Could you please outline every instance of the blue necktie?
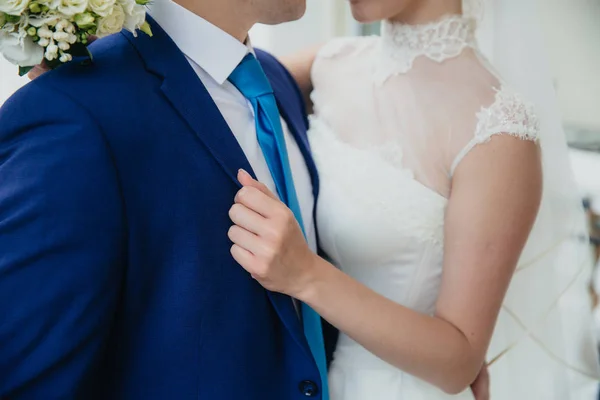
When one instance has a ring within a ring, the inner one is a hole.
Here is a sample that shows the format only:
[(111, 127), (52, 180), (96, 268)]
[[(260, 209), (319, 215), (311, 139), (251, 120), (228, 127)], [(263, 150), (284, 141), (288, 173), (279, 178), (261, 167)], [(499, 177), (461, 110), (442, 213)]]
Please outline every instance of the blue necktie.
[[(250, 101), (255, 112), (257, 139), (275, 183), (279, 197), (292, 211), (304, 233), (304, 226), (296, 191), (295, 189), (279, 112), (272, 88), (260, 64), (252, 54), (248, 54), (229, 77), (229, 81)], [(304, 332), (315, 360), (319, 369), (323, 387), (322, 400), (328, 400), (326, 358), (320, 316), (306, 304), (302, 304), (302, 312)]]

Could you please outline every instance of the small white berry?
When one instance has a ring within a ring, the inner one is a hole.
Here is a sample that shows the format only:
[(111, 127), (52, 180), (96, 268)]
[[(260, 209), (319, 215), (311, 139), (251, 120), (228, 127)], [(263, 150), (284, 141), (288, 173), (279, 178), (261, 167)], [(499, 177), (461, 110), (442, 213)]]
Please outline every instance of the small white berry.
[(69, 49), (70, 48), (70, 44), (66, 42), (62, 41), (58, 42), (58, 44), (59, 50), (65, 51)]
[(58, 53), (59, 49), (57, 45), (52, 41), (46, 48), (45, 57), (47, 60), (52, 61), (58, 58)]
[(63, 53), (60, 57), (59, 61), (63, 63), (64, 63), (68, 62), (72, 60), (72, 55), (68, 53)]
[(67, 41), (69, 38), (69, 34), (68, 34), (64, 32), (58, 32), (58, 31), (53, 34), (53, 39), (57, 41)]
[(49, 39), (53, 37), (53, 32), (45, 25), (44, 25), (38, 29), (37, 34), (40, 38), (45, 38)]

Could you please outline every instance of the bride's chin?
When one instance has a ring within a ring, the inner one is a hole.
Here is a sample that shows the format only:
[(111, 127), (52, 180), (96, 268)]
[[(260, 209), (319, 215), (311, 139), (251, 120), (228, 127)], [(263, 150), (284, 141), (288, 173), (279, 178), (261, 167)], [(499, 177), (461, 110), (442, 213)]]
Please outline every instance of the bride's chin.
[(361, 23), (370, 23), (378, 21), (382, 19), (375, 11), (371, 0), (349, 0), (353, 17), (355, 20)]

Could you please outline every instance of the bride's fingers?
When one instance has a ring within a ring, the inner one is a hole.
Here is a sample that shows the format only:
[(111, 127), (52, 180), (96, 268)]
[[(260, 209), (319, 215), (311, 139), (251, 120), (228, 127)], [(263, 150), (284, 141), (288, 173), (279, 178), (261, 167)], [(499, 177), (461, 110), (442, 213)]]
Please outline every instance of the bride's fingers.
[(238, 172), (238, 179), (241, 184), (246, 187), (252, 187), (260, 191), (274, 200), (279, 201), (278, 197), (269, 190), (266, 185), (252, 178), (252, 177), (248, 172), (241, 168)]
[(251, 267), (253, 264), (254, 259), (254, 255), (247, 250), (235, 244), (230, 249), (231, 254), (235, 261), (243, 267), (247, 271), (252, 274), (252, 270)]
[(247, 186), (239, 190), (235, 198), (235, 202), (241, 204), (254, 211), (266, 218), (270, 218), (278, 208), (285, 207), (279, 200), (275, 200), (264, 193), (265, 192), (260, 191), (254, 187)]
[(260, 235), (266, 225), (267, 220), (263, 216), (240, 203), (236, 203), (230, 208), (229, 212), (229, 216), (233, 223), (238, 226), (257, 235)]
[(252, 233), (236, 225), (234, 225), (229, 228), (228, 235), (229, 239), (235, 244), (255, 255), (259, 253), (262, 245), (259, 237)]

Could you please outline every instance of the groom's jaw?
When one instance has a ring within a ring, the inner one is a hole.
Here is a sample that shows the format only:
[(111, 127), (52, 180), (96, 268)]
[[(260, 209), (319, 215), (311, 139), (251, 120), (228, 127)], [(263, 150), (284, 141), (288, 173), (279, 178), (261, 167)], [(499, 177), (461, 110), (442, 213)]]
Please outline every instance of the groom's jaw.
[(241, 42), (245, 42), (248, 36), (248, 33), (254, 24), (258, 22), (254, 15), (255, 13), (252, 9), (252, 3), (256, 0), (221, 0), (217, 1), (211, 0), (172, 0), (176, 3), (197, 15), (226, 32)]
[(257, 23), (273, 25), (298, 19), (302, 17), (306, 9), (306, 0), (182, 0), (173, 0), (181, 6), (198, 15), (242, 42), (246, 41), (250, 29)]
[(260, 6), (260, 15), (257, 16), (257, 22), (263, 24), (274, 25), (282, 23), (294, 21), (301, 18), (304, 14), (306, 10), (306, 0), (253, 0), (256, 6)]

